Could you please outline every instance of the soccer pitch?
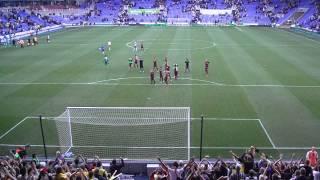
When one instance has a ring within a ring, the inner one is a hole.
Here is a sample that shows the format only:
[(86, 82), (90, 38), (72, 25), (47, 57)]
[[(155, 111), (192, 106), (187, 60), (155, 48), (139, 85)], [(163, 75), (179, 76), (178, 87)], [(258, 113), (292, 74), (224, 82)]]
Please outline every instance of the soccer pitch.
[[(55, 117), (60, 115), (68, 106), (108, 107), (190, 107), (192, 120), (191, 127), (191, 154), (197, 157), (200, 135), (200, 117), (204, 114), (204, 153), (213, 156), (228, 156), (228, 150), (242, 152), (252, 144), (266, 151), (279, 153), (304, 152), (311, 146), (320, 146), (319, 134), (320, 128), (320, 41), (295, 33), (275, 28), (255, 27), (95, 27), (69, 28), (50, 35), (52, 40), (50, 44), (45, 43), (45, 37), (40, 37), (40, 43), (37, 47), (15, 48), (0, 48), (0, 145), (1, 152), (6, 153), (8, 149), (4, 144), (42, 144), (38, 121), (35, 116)], [(168, 87), (159, 82), (159, 74), (156, 73), (156, 85), (150, 85), (149, 73), (154, 55), (158, 60), (158, 64), (163, 66), (166, 55), (170, 65), (179, 64), (179, 80), (171, 80)], [(136, 53), (144, 59), (145, 72), (141, 72), (137, 69), (128, 70), (128, 58), (134, 56), (133, 44), (135, 40), (144, 42), (145, 51)], [(47, 145), (57, 145), (56, 133), (49, 123), (44, 125)], [(111, 51), (106, 51), (111, 61), (108, 65), (103, 64), (103, 56), (97, 49), (110, 40), (112, 44)], [(191, 73), (184, 73), (184, 63), (186, 56), (191, 62)], [(204, 71), (204, 62), (206, 58), (210, 61), (208, 78)]]

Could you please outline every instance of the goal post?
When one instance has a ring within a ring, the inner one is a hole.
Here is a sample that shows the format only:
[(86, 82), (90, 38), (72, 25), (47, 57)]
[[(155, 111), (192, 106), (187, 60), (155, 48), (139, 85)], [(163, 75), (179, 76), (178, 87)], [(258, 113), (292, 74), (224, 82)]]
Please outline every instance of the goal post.
[[(109, 159), (120, 157), (125, 157), (129, 159), (154, 159), (159, 156), (165, 159), (175, 160), (179, 159), (187, 161), (190, 157), (190, 144), (191, 140), (190, 133), (190, 107), (67, 107), (65, 112), (56, 119), (65, 121), (62, 126), (56, 125), (59, 136), (59, 141), (61, 146), (66, 147), (65, 151), (69, 151), (75, 154), (83, 154), (90, 157), (97, 155), (102, 158)], [(57, 124), (62, 124), (58, 120)]]

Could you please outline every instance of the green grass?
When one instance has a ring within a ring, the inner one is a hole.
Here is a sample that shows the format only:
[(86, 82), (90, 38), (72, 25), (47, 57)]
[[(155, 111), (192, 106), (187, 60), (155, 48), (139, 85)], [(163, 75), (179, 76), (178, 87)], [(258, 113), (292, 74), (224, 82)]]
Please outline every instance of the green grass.
[[(316, 146), (320, 146), (318, 135), (320, 128), (320, 60), (320, 41), (295, 33), (274, 28), (254, 27), (112, 27), (99, 27), (95, 28), (72, 28), (51, 34), (52, 43), (46, 45), (44, 37), (40, 39), (40, 46), (21, 48), (0, 48), (0, 136), (27, 116), (59, 116), (69, 106), (168, 106), (191, 107), (191, 117), (199, 118), (202, 114), (207, 118), (217, 118), (217, 121), (204, 121), (204, 152), (212, 156), (225, 155), (231, 149), (241, 149), (253, 144), (260, 147), (272, 148), (272, 144), (265, 133), (264, 128), (277, 148), (286, 147), (292, 148)], [(158, 63), (163, 64), (163, 60), (166, 55), (170, 64), (179, 64), (181, 80), (170, 82), (171, 86), (167, 87), (157, 82), (157, 86), (149, 85), (148, 73), (152, 65), (153, 55), (159, 59)], [(35, 119), (33, 123), (23, 123), (1, 139), (0, 144), (42, 144), (38, 123)], [(134, 40), (143, 40), (147, 51), (138, 53), (145, 59), (145, 73), (141, 73), (137, 70), (128, 71), (128, 58), (134, 55), (130, 46)], [(110, 65), (104, 66), (103, 57), (98, 51), (98, 47), (109, 40), (112, 40), (112, 49), (109, 55), (111, 59)], [(197, 147), (199, 143), (200, 124), (195, 120), (192, 124), (192, 146)], [(58, 140), (53, 128), (46, 128), (46, 140), (53, 145)], [(185, 56), (191, 59), (191, 73), (183, 73)], [(203, 65), (205, 57), (210, 60), (209, 77), (205, 77)], [(258, 121), (234, 121), (220, 119), (260, 119), (263, 128)], [(198, 150), (194, 148), (191, 155), (198, 155)], [(7, 147), (1, 146), (1, 152), (6, 152)], [(104, 80), (110, 80), (95, 84), (91, 83)], [(297, 149), (289, 152), (305, 152)], [(288, 153), (287, 149), (278, 151)], [(45, 127), (53, 126), (48, 123)]]

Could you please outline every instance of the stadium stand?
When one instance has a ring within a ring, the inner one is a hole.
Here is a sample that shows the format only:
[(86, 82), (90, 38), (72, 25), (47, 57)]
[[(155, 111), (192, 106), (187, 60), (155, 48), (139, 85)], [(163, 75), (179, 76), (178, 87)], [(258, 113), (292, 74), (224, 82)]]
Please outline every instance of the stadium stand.
[(184, 23), (188, 24), (193, 23), (213, 24), (220, 25), (233, 24), (264, 25), (269, 26), (273, 25), (298, 26), (312, 30), (319, 31), (320, 17), (320, 2), (315, 0), (307, 1), (267, 0), (166, 0), (145, 0), (141, 1), (135, 0), (118, 0), (114, 1), (108, 0), (100, 0), (95, 2), (87, 1), (79, 5), (65, 5), (61, 4), (43, 5), (29, 5), (18, 7), (4, 7), (0, 8), (0, 35), (9, 34), (60, 24), (71, 24), (75, 25), (92, 24), (125, 24), (156, 23), (165, 22), (169, 24), (175, 24)]

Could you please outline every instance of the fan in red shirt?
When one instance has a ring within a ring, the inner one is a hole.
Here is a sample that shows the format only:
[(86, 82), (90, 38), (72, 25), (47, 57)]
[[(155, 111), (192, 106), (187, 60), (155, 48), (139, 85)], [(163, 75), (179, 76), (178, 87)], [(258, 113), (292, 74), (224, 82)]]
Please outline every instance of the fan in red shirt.
[(311, 166), (314, 167), (317, 165), (318, 158), (318, 154), (315, 147), (312, 147), (310, 151), (308, 151), (306, 155), (306, 159), (309, 160)]
[(27, 151), (30, 147), (30, 146), (28, 143), (27, 145), (19, 147), (12, 151), (12, 154), (15, 158), (20, 159), (18, 158), (25, 159), (27, 156)]

